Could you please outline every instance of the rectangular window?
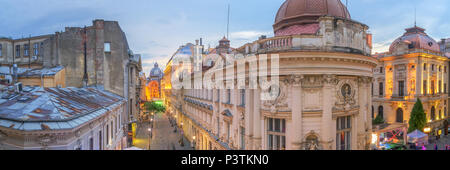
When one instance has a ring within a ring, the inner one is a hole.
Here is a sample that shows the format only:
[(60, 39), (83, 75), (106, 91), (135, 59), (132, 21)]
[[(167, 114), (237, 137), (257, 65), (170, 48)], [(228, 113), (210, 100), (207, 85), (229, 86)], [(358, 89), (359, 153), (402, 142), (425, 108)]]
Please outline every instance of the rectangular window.
[(439, 80), (439, 85), (438, 83), (439, 88), (438, 86), (438, 92), (439, 94), (442, 93), (442, 80)]
[(384, 96), (384, 85), (381, 81), (379, 84), (379, 96)]
[(399, 96), (401, 97), (405, 96), (404, 91), (405, 88), (403, 87), (405, 86), (404, 81), (399, 81), (398, 83), (399, 87), (398, 88), (399, 92)]
[(231, 127), (229, 122), (227, 125), (227, 141), (231, 140), (230, 139), (230, 135)]
[(245, 106), (245, 99), (246, 101), (245, 94), (245, 89), (241, 89), (240, 91), (241, 101), (241, 106)]
[(383, 73), (383, 67), (380, 67), (380, 73)]
[(94, 150), (94, 139), (91, 137), (90, 136), (89, 143), (89, 150)]
[(267, 123), (268, 123), (267, 131), (268, 137), (268, 149), (271, 150), (285, 150), (286, 148), (286, 140), (285, 135), (286, 129), (286, 120), (284, 119), (279, 119), (269, 118)]
[(0, 44), (0, 57), (2, 57), (2, 44)]
[(24, 46), (24, 56), (29, 56), (29, 46), (30, 45), (26, 44)]
[(427, 93), (427, 89), (428, 91), (427, 86), (427, 80), (424, 80), (423, 83), (423, 94), (426, 95)]
[(245, 150), (245, 128), (243, 127), (241, 127), (241, 145), (240, 149), (243, 150)]
[(217, 89), (217, 97), (216, 102), (220, 102), (220, 89)]
[(114, 138), (114, 123), (115, 122), (111, 121), (111, 142)]
[(336, 149), (339, 150), (351, 150), (351, 116), (348, 116), (344, 117), (340, 117), (338, 118), (336, 123), (337, 123), (336, 143)]
[(33, 46), (34, 56), (38, 56), (39, 54), (38, 43), (34, 43)]
[(447, 85), (448, 84), (444, 83), (444, 93), (447, 93)]
[(431, 81), (431, 94), (433, 94), (434, 96), (435, 92), (435, 81)]
[(21, 53), (20, 50), (21, 52), (20, 47), (21, 49), (20, 45), (16, 45), (16, 55), (14, 56), (19, 57), (21, 56)]
[(103, 143), (101, 142), (103, 142), (102, 137), (102, 131), (99, 131), (99, 150), (102, 150)]
[(109, 145), (109, 131), (110, 133), (109, 129), (109, 125), (107, 125), (106, 130), (106, 145)]
[(226, 101), (228, 101), (225, 103), (230, 104), (231, 104), (231, 90), (229, 89), (227, 89), (227, 97)]
[(110, 43), (104, 43), (104, 52), (111, 52)]

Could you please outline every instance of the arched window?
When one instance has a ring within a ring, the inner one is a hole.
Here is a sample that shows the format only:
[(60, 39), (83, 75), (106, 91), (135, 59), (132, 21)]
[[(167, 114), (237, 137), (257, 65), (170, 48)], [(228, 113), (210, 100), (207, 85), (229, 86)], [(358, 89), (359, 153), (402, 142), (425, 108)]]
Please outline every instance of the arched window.
[(383, 106), (379, 106), (378, 111), (378, 115), (382, 118), (384, 119), (383, 110), (384, 110)]
[(404, 119), (403, 118), (403, 109), (402, 108), (398, 108), (396, 114), (396, 122), (399, 123), (403, 123)]
[(435, 108), (434, 105), (431, 109), (431, 113), (430, 118), (431, 121), (434, 121), (436, 117), (435, 112)]

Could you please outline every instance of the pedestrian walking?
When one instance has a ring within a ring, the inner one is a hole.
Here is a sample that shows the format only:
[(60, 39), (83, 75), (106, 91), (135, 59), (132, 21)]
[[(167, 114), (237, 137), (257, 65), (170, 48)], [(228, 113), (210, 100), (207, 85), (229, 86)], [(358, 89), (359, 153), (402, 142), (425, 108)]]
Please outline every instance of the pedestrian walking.
[(435, 151), (436, 150), (438, 150), (438, 148), (437, 144), (434, 144)]

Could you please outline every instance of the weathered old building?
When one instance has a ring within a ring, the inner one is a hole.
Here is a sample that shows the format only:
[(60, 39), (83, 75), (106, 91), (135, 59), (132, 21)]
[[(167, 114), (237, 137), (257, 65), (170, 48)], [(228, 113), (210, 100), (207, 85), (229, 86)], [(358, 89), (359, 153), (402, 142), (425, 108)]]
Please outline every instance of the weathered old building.
[(113, 93), (93, 88), (56, 88), (24, 87), (22, 91), (15, 91), (13, 87), (1, 87), (0, 112), (0, 150), (40, 150), (44, 149), (53, 150), (112, 150), (121, 149), (126, 147), (126, 138), (124, 138), (124, 121), (126, 121), (126, 101), (121, 97)]
[[(55, 34), (18, 39), (4, 38), (0, 38), (0, 64), (10, 70), (16, 65), (21, 69), (40, 69), (44, 70), (62, 66), (64, 75), (57, 75), (52, 79), (57, 79), (54, 87), (95, 87), (109, 91), (121, 96), (127, 99), (127, 111), (129, 116), (129, 120), (133, 121), (138, 113), (139, 93), (137, 84), (142, 67), (140, 55), (134, 55), (128, 45), (127, 39), (118, 22), (114, 21), (94, 20), (92, 26), (82, 27), (68, 27), (62, 32), (56, 32)], [(22, 80), (25, 84), (34, 85), (38, 85), (37, 79), (32, 79)]]

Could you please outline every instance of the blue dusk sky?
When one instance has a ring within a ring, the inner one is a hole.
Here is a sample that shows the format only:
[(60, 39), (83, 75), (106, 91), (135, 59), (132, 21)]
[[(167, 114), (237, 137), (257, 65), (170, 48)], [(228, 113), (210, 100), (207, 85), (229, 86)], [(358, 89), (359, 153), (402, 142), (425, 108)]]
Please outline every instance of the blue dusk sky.
[[(233, 47), (238, 47), (243, 44), (255, 40), (261, 35), (273, 36), (272, 26), (276, 13), (284, 0), (34, 0), (0, 0), (0, 36), (17, 38), (47, 34), (51, 34), (57, 31), (62, 31), (66, 27), (80, 27), (92, 24), (92, 20), (99, 19), (118, 21), (127, 36), (130, 47), (135, 53), (143, 54), (143, 65), (147, 76), (154, 62), (158, 62), (163, 67), (179, 46), (203, 37), (205, 46), (215, 47), (219, 39), (226, 35), (227, 11), (227, 4), (231, 4), (230, 31), (230, 38)], [(374, 52), (381, 52), (386, 51), (390, 43), (404, 33), (404, 29), (414, 25), (414, 10), (417, 6), (417, 25), (426, 29), (428, 34), (437, 41), (441, 39), (450, 37), (450, 0), (348, 0), (348, 6), (352, 19), (367, 24), (370, 28), (370, 32), (374, 34)]]

